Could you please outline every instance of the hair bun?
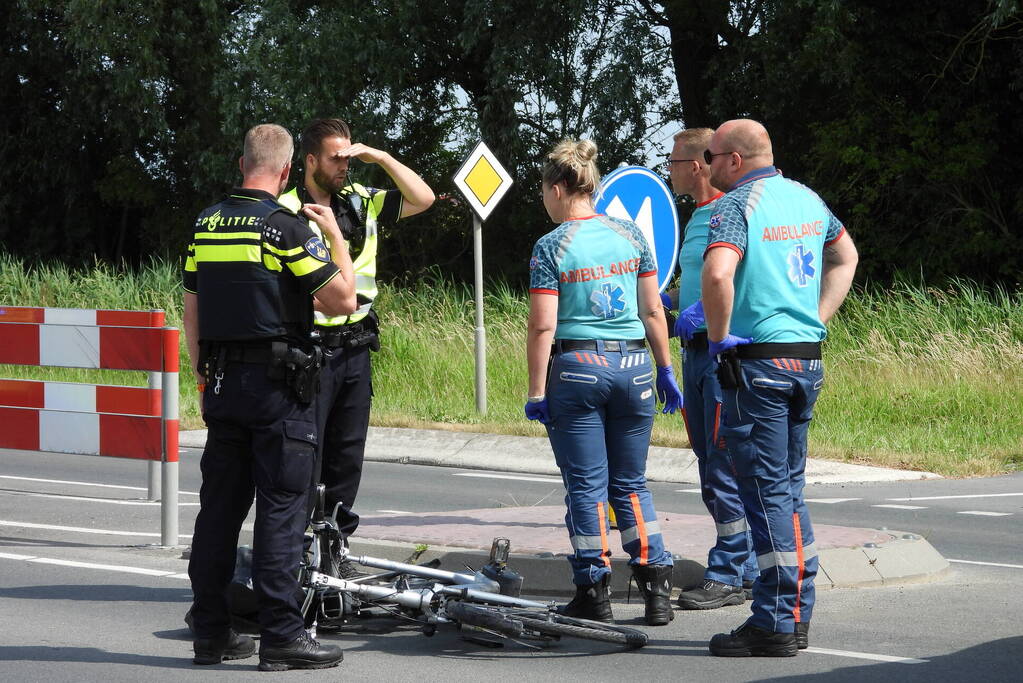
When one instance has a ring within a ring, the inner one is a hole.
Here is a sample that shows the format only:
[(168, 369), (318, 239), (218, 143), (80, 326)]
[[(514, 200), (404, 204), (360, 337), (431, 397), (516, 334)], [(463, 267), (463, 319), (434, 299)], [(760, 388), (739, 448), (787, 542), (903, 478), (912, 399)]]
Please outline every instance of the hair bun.
[(596, 145), (592, 140), (586, 139), (581, 139), (576, 142), (574, 153), (583, 165), (595, 160), (597, 156), (598, 150)]

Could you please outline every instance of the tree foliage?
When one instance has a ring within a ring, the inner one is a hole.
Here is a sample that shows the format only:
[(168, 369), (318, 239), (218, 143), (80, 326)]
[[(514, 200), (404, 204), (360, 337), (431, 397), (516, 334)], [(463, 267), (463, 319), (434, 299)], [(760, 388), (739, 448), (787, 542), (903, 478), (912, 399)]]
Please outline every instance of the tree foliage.
[[(299, 0), (194, 0), (15, 0), (0, 4), (3, 41), (0, 51), (0, 234), (5, 250), (31, 257), (138, 262), (152, 253), (179, 255), (195, 213), (238, 180), (237, 161), (244, 131), (256, 122), (275, 121), (297, 133), (311, 117), (340, 115), (352, 123), (356, 139), (389, 151), (417, 171), (441, 194), (453, 194), (451, 177), (472, 144), (483, 138), (508, 168), (516, 183), (484, 230), (487, 271), (524, 283), (530, 244), (550, 226), (538, 199), (538, 170), (545, 152), (564, 136), (588, 136), (597, 142), (604, 171), (623, 163), (647, 163), (650, 150), (666, 152), (674, 129), (751, 115), (768, 125), (781, 169), (817, 190), (846, 223), (862, 251), (862, 272), (881, 279), (898, 270), (1012, 280), (1021, 277), (1023, 189), (1019, 183), (1023, 84), (1023, 17), (1018, 0), (966, 0), (960, 3), (888, 3), (877, 0), (533, 0), (528, 3), (495, 3), (482, 0), (381, 0), (362, 4)], [(380, 271), (385, 277), (414, 278), (433, 267), (461, 279), (471, 274), (469, 215), (466, 205), (442, 200), (430, 212), (385, 230)], [(388, 186), (379, 168), (363, 165), (354, 171), (365, 184)]]

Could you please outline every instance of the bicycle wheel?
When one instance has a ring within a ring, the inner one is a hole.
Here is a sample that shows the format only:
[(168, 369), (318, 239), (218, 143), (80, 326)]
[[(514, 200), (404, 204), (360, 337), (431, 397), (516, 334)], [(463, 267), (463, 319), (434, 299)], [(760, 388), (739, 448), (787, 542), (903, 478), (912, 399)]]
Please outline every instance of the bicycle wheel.
[(628, 649), (639, 649), (648, 643), (648, 634), (637, 629), (567, 616), (553, 612), (546, 613), (523, 611), (516, 611), (507, 615), (515, 620), (520, 621), (527, 632), (531, 630), (544, 635), (557, 636), (569, 636), (589, 640), (625, 645)]

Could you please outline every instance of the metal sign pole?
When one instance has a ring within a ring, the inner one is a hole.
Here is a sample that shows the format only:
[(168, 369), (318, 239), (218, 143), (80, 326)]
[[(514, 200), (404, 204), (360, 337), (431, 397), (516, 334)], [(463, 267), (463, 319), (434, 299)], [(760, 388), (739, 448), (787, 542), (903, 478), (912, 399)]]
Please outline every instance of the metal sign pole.
[(484, 324), (483, 297), (482, 220), (473, 212), (474, 270), (475, 282), (476, 326), (475, 331), (475, 373), (476, 409), (481, 414), (485, 414), (487, 410), (486, 359), (486, 336)]

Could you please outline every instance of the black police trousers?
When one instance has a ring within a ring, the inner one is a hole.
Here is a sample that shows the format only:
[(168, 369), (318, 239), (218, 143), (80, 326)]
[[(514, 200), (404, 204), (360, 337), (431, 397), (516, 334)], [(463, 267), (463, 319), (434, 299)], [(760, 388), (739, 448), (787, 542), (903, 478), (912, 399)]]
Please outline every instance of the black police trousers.
[(360, 486), (369, 421), (372, 395), (370, 348), (365, 345), (354, 348), (330, 348), (325, 356), (318, 401), (318, 415), (321, 438), (321, 481), (325, 486), (325, 511), (330, 514), (338, 503), (337, 521), (342, 538), (346, 539), (354, 533), (359, 523), (359, 517), (352, 509)]
[(253, 586), (259, 606), (259, 618), (263, 642), (279, 643), (294, 639), (304, 630), (297, 577), (307, 522), (306, 505), (314, 471), (316, 452), (315, 402), (301, 406), (283, 380), (268, 378), (265, 364), (227, 363), (216, 394), (216, 378), (207, 383), (202, 406), (209, 433), (201, 462), (200, 510), (195, 524), (189, 568), (194, 596), (194, 632), (199, 639), (223, 635), (231, 624), (225, 592), (233, 576), (239, 532), (255, 497), (256, 511), (253, 535)]

